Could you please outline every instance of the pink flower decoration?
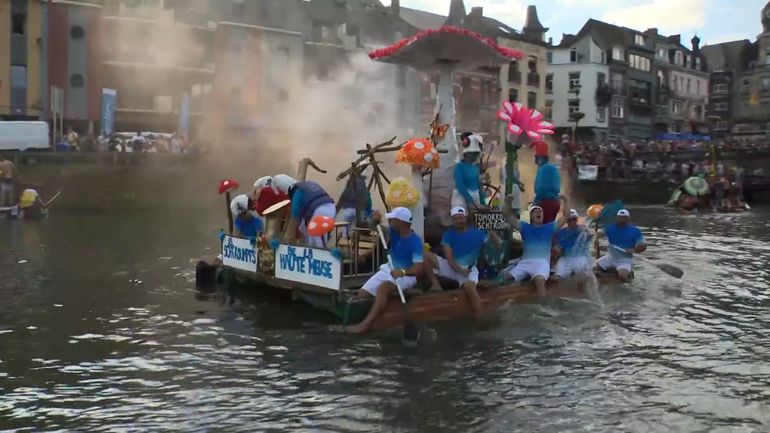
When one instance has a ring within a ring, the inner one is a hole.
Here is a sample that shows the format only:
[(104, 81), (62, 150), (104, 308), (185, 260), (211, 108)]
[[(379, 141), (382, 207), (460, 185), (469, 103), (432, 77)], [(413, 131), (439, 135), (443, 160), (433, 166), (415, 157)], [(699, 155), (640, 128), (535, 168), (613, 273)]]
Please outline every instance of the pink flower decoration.
[(508, 122), (507, 129), (512, 135), (518, 136), (525, 134), (532, 140), (542, 140), (544, 134), (549, 135), (554, 134), (554, 127), (551, 123), (544, 121), (542, 113), (536, 110), (526, 108), (523, 104), (517, 103), (504, 102), (502, 107), (498, 112), (498, 119)]

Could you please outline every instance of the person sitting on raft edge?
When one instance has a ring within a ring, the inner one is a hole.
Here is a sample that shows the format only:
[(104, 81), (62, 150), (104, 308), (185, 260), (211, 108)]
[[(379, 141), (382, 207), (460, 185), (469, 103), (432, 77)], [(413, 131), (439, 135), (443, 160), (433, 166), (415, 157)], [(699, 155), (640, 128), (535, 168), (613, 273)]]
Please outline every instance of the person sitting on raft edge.
[(417, 278), (423, 271), (423, 241), (412, 229), (412, 214), (410, 209), (399, 207), (386, 214), (389, 224), (389, 253), (394, 270), (386, 263), (365, 283), (356, 295), (354, 299), (364, 299), (374, 297), (374, 302), (365, 319), (359, 324), (346, 327), (345, 330), (350, 333), (363, 333), (369, 330), (373, 321), (379, 316), (384, 309), (391, 293), (396, 293), (399, 289), (403, 291), (414, 287), (417, 283)]
[(482, 313), (482, 304), (477, 289), (479, 278), (479, 273), (476, 265), (482, 251), (483, 245), (491, 239), (496, 248), (500, 248), (500, 239), (492, 232), (483, 231), (468, 225), (467, 212), (463, 207), (455, 207), (450, 211), (453, 225), (444, 234), (441, 241), (445, 257), (441, 257), (430, 252), (426, 253), (426, 262), (431, 266), (425, 266), (425, 271), (434, 288), (442, 289), (435, 274), (455, 281), (468, 295), (474, 314)]
[(559, 279), (564, 279), (572, 277), (580, 278), (579, 284), (582, 286), (587, 278), (589, 279), (593, 277), (593, 265), (590, 250), (589, 250), (593, 236), (585, 225), (579, 224), (579, 213), (574, 209), (570, 209), (567, 219), (567, 226), (558, 230), (555, 240), (556, 247), (560, 256), (556, 264), (554, 276)]
[[(545, 297), (545, 284), (550, 276), (550, 262), (553, 238), (557, 230), (565, 224), (566, 220), (565, 211), (562, 212), (562, 216), (558, 221), (544, 222), (544, 211), (540, 206), (534, 206), (530, 211), (530, 223), (521, 221), (509, 212), (506, 204), (506, 217), (513, 228), (520, 231), (523, 244), (523, 255), (521, 260), (511, 269), (503, 271), (503, 283), (510, 281), (521, 282), (528, 278), (532, 278), (539, 297)], [(560, 196), (563, 210), (569, 209), (567, 197)], [(507, 196), (506, 202), (512, 201), (512, 196)]]
[(640, 229), (636, 226), (630, 223), (630, 212), (626, 209), (622, 209), (617, 212), (616, 223), (610, 224), (599, 230), (595, 242), (597, 248), (600, 237), (607, 237), (609, 245), (608, 253), (597, 261), (597, 267), (603, 271), (615, 269), (619, 277), (622, 282), (628, 282), (633, 272), (634, 258), (634, 254), (643, 253), (646, 249), (646, 243), (643, 235)]

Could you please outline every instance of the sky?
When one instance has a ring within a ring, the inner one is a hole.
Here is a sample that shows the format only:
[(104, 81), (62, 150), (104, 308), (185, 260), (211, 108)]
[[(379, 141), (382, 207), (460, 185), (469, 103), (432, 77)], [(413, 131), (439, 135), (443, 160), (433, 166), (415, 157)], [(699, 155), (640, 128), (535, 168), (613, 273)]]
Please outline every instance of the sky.
[[(642, 31), (656, 26), (663, 35), (683, 34), (683, 41), (689, 41), (696, 32), (701, 39), (701, 45), (712, 44), (741, 39), (755, 40), (762, 30), (760, 18), (761, 11), (768, 0), (464, 0), (467, 10), (474, 6), (484, 7), (484, 15), (492, 17), (520, 30), (524, 22), (527, 5), (533, 4), (537, 6), (539, 18), (545, 27), (550, 28), (547, 37), (552, 37), (555, 43), (560, 43), (563, 33), (572, 34), (577, 33), (589, 17)], [(450, 0), (401, 0), (401, 6), (447, 15)], [(382, 0), (385, 5), (390, 4), (390, 0)]]

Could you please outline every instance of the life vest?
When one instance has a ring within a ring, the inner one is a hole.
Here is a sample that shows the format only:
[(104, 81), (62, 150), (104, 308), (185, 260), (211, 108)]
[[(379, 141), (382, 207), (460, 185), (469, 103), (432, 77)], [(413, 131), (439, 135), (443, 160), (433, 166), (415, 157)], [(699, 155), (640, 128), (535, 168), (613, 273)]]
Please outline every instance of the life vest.
[(311, 181), (306, 181), (302, 182), (298, 182), (293, 186), (303, 193), (305, 202), (301, 214), (301, 218), (308, 222), (309, 222), (317, 208), (326, 204), (332, 204), (335, 202), (322, 187), (318, 183)]

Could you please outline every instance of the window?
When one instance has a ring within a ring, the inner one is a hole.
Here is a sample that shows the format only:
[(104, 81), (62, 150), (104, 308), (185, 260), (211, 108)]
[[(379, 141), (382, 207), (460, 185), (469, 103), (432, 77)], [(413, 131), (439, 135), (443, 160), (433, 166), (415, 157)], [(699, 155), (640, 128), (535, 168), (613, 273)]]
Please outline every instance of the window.
[(657, 77), (659, 89), (664, 89), (665, 85), (665, 76), (663, 72), (664, 71), (659, 70), (657, 73)]
[(73, 74), (70, 78), (70, 83), (73, 88), (79, 88), (83, 87), (84, 83), (84, 77), (80, 74)]
[(700, 81), (698, 80), (696, 80), (696, 96), (700, 96), (701, 91), (700, 90)]
[(701, 70), (702, 68), (701, 58), (700, 57), (696, 57), (695, 62), (695, 66), (697, 70)]
[(718, 94), (722, 94), (727, 93), (728, 89), (727, 88), (727, 84), (715, 84), (713, 88), (713, 93)]
[(675, 54), (675, 64), (682, 66), (683, 64), (683, 53), (680, 51), (676, 51)]
[(606, 82), (606, 76), (605, 74), (600, 72), (601, 73), (597, 73), (597, 87), (599, 87), (603, 86)]
[(727, 130), (728, 128), (728, 122), (726, 121), (717, 121), (716, 124), (715, 129), (718, 130)]
[(719, 103), (715, 103), (714, 106), (714, 111), (727, 111), (728, 109), (728, 104), (725, 102), (721, 102)]
[(27, 71), (25, 66), (19, 66), (11, 65), (10, 86), (10, 101), (12, 109), (24, 109), (27, 105), (27, 101), (26, 97), (27, 91)]
[(687, 94), (690, 94), (691, 92), (691, 79), (689, 78), (687, 79), (686, 90)]
[(573, 113), (579, 112), (580, 111), (579, 100), (570, 100), (568, 104), (568, 118), (571, 122)]
[(761, 82), (761, 89), (762, 93), (770, 93), (770, 77), (762, 77)]
[(71, 28), (70, 34), (71, 38), (76, 40), (81, 39), (82, 39), (84, 35), (84, 28), (78, 25), (76, 25)]
[(547, 55), (547, 62), (548, 64), (552, 64), (553, 62), (553, 52), (548, 52)]
[(691, 63), (691, 56), (689, 55), (685, 55), (685, 66), (689, 66)]
[(614, 47), (613, 49), (612, 47), (612, 59), (614, 60), (621, 61), (625, 61), (623, 49), (618, 47)]
[(518, 62), (514, 61), (513, 61), (509, 63), (508, 76), (508, 81), (511, 82), (520, 82), (520, 74), (518, 68)]
[(681, 102), (679, 101), (673, 101), (672, 106), (672, 113), (675, 114), (680, 114), (682, 111)]
[(330, 30), (328, 27), (324, 26), (322, 26), (321, 29), (321, 39), (324, 41), (328, 41), (330, 37)]
[(25, 35), (26, 19), (26, 14), (20, 13), (15, 13), (11, 15), (12, 34), (17, 35)]
[(639, 34), (636, 34), (635, 37), (635, 44), (640, 46), (644, 46), (646, 43), (644, 36)]
[(534, 92), (528, 92), (527, 103), (527, 107), (531, 109), (536, 109), (537, 107), (537, 94)]
[(572, 48), (570, 52), (570, 62), (574, 63), (577, 62), (577, 52), (576, 48)]
[(243, 1), (244, 0), (235, 0), (232, 6), (232, 8), (233, 16), (237, 18), (243, 17), (245, 14), (245, 5)]
[(602, 107), (598, 107), (596, 113), (596, 118), (597, 122), (603, 123), (606, 122), (606, 108)]
[(533, 56), (529, 56), (528, 59), (528, 69), (530, 73), (537, 73), (537, 57)]
[(623, 119), (624, 115), (624, 103), (623, 98), (619, 95), (613, 95), (612, 99), (611, 108), (612, 112), (611, 114), (613, 118)]
[(604, 51), (601, 51), (600, 56), (600, 62), (601, 64), (605, 64), (606, 62), (606, 55)]
[(656, 58), (661, 61), (668, 62), (668, 53), (666, 48), (662, 47), (658, 47), (656, 50)]
[(580, 72), (572, 72), (570, 73), (569, 74), (569, 90), (573, 90), (575, 87), (580, 86)]
[(547, 94), (552, 94), (553, 92), (553, 74), (548, 74), (546, 75), (545, 84), (545, 90)]
[(543, 114), (545, 119), (550, 121), (553, 117), (553, 100), (547, 100), (545, 104), (545, 108)]
[(748, 95), (750, 92), (751, 86), (750, 81), (746, 79), (747, 80), (743, 80), (741, 89), (741, 93), (745, 95)]
[(510, 88), (508, 94), (508, 98), (509, 102), (513, 103), (518, 101), (518, 90), (514, 88)]
[(613, 73), (611, 76), (611, 86), (613, 90), (617, 92), (621, 92), (623, 88), (623, 75), (618, 73)]
[(650, 59), (646, 58), (647, 57), (640, 56), (633, 54), (629, 54), (629, 62), (631, 67), (644, 71), (650, 71)]

